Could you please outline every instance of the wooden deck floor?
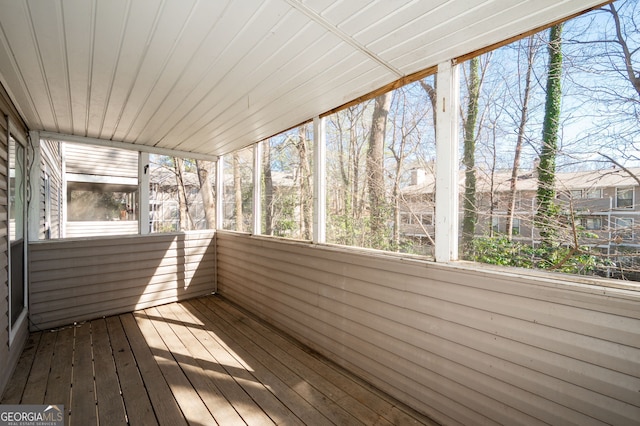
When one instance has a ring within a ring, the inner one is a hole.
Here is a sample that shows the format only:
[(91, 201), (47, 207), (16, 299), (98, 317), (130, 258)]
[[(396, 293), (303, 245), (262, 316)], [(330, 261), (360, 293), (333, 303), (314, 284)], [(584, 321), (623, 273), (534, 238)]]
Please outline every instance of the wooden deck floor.
[(435, 424), (359, 380), (312, 351), (254, 318), (219, 296), (210, 296), (93, 321), (53, 331), (38, 332), (31, 335), (18, 366), (2, 398), (2, 404), (65, 404), (66, 425), (181, 425), (296, 424), (319, 425), (388, 425)]

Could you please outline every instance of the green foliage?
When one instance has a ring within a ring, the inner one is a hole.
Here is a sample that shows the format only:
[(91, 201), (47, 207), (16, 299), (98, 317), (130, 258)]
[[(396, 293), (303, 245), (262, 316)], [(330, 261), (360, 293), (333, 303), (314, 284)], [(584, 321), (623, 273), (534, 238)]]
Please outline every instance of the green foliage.
[(476, 166), (475, 162), (476, 140), (476, 126), (479, 109), (480, 83), (479, 68), (479, 61), (478, 57), (474, 57), (469, 62), (468, 100), (466, 116), (464, 122), (464, 148), (463, 163), (465, 167), (465, 187), (463, 205), (464, 214), (463, 217), (463, 251), (467, 251), (475, 233), (477, 218), (476, 191)]
[(470, 260), (494, 265), (518, 267), (533, 269), (555, 270), (560, 272), (584, 275), (593, 275), (609, 266), (606, 260), (590, 253), (585, 249), (576, 250), (563, 246), (544, 246), (536, 247), (510, 240), (505, 235), (494, 237), (479, 237), (473, 240), (473, 250), (470, 256)]
[(540, 161), (538, 169), (538, 182), (537, 199), (538, 203), (537, 224), (542, 238), (545, 245), (552, 245), (556, 243), (557, 236), (552, 225), (553, 219), (558, 216), (554, 202), (556, 196), (555, 185), (555, 180), (558, 145), (558, 138), (560, 119), (560, 110), (562, 98), (561, 80), (562, 68), (562, 23), (551, 28), (549, 46), (549, 68), (547, 78), (545, 109), (543, 125), (542, 145), (540, 153)]

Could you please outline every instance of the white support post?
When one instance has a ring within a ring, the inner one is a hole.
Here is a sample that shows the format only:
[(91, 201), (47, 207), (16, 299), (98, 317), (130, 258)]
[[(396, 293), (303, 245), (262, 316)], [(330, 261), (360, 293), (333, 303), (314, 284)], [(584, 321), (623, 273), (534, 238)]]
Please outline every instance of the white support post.
[(66, 238), (67, 214), (67, 209), (68, 205), (67, 200), (67, 186), (66, 163), (66, 151), (64, 142), (60, 142), (60, 152), (62, 167), (61, 166), (62, 186), (61, 196), (60, 200), (62, 208), (61, 209), (61, 217), (60, 238)]
[(253, 174), (253, 234), (258, 235), (262, 234), (262, 217), (261, 213), (262, 209), (262, 153), (263, 143), (268, 143), (268, 141), (262, 141), (254, 145), (253, 154), (254, 155), (253, 162), (254, 167)]
[(448, 61), (438, 65), (437, 82), (437, 100), (436, 105), (437, 111), (436, 134), (436, 184), (435, 207), (435, 261), (440, 262), (458, 260), (459, 208), (458, 182), (459, 178), (459, 149), (458, 126), (459, 92), (459, 77), (457, 65)]
[(150, 234), (150, 175), (149, 156), (149, 152), (139, 152), (138, 167), (139, 195), (138, 212), (139, 232), (141, 235)]
[(314, 243), (326, 243), (326, 146), (326, 118), (315, 117), (313, 121), (314, 129), (314, 162), (313, 166), (314, 186), (314, 196), (313, 239)]
[(41, 199), (40, 201), (41, 192), (40, 188), (42, 171), (40, 140), (40, 136), (38, 131), (29, 131), (30, 142), (31, 158), (28, 171), (29, 175), (28, 179), (29, 185), (29, 202), (28, 206), (27, 235), (28, 241), (38, 241), (40, 232), (41, 216), (45, 213), (40, 211)]
[(216, 229), (223, 229), (224, 213), (223, 207), (224, 205), (224, 156), (219, 156), (216, 162)]

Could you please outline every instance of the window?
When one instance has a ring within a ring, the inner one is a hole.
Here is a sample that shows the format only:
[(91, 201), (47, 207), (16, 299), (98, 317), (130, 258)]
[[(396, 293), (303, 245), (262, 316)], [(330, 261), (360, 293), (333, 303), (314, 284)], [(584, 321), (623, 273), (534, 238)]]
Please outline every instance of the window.
[(313, 188), (312, 169), (313, 147), (313, 127), (310, 122), (294, 129), (282, 133), (263, 142), (262, 177), (262, 232), (266, 235), (272, 235), (296, 239), (311, 240), (313, 229)]
[[(636, 184), (630, 175), (640, 175), (635, 149), (626, 129), (637, 129), (636, 92), (628, 74), (621, 46), (626, 43), (633, 52), (640, 48), (635, 24), (638, 16), (638, 2), (617, 1), (617, 16), (608, 8), (600, 8), (565, 22), (562, 31), (562, 57), (561, 72), (551, 69), (550, 38), (559, 32), (548, 29), (479, 55), (457, 65), (460, 78), (459, 136), (459, 216), (459, 257), (474, 261), (532, 268), (550, 268), (539, 253), (559, 259), (553, 270), (579, 274), (595, 274), (611, 262), (611, 258), (595, 250), (586, 255), (569, 250), (575, 245), (606, 247), (611, 239), (603, 232), (575, 232), (573, 216), (580, 212), (602, 212), (603, 216), (586, 218), (578, 224), (589, 230), (600, 231), (610, 207), (609, 196), (616, 211), (634, 209)], [(541, 140), (549, 103), (561, 105), (554, 120), (558, 125), (558, 146), (549, 150), (549, 144)], [(625, 243), (633, 240), (633, 224), (626, 219), (615, 223), (617, 235)], [(517, 205), (517, 192), (526, 194), (511, 226), (507, 225), (509, 205)], [(561, 82), (557, 86), (559, 97), (551, 100), (545, 86)], [(621, 31), (615, 31), (618, 17)], [(499, 204), (486, 203), (488, 197)], [(612, 188), (604, 199), (605, 188)]]
[(223, 177), (223, 229), (233, 230), (243, 232), (252, 232), (253, 224), (253, 147), (249, 147), (224, 156)]
[(595, 189), (591, 189), (585, 190), (585, 198), (594, 199), (602, 198), (602, 189), (600, 188), (593, 188)]
[(215, 201), (214, 197), (215, 179), (214, 162), (178, 158), (160, 155), (149, 155), (149, 215), (150, 229), (152, 233), (181, 231), (199, 229), (215, 229)]
[(520, 219), (518, 218), (514, 218), (512, 224), (512, 234), (515, 235), (519, 235), (520, 233), (520, 225), (521, 227)]
[(429, 213), (422, 213), (421, 216), (421, 221), (423, 225), (433, 225), (433, 214)]
[[(377, 97), (346, 108), (326, 117), (327, 165), (327, 219), (326, 240), (331, 243), (390, 251), (425, 254), (430, 252), (434, 243), (433, 227), (422, 229), (418, 212), (432, 211), (435, 186), (435, 128), (433, 102), (435, 102), (435, 76), (429, 76), (419, 82), (411, 83)], [(410, 215), (410, 225), (400, 219), (406, 214)]]
[(588, 230), (601, 230), (602, 228), (602, 219), (597, 217), (586, 217), (588, 218), (583, 218), (582, 223), (583, 227)]
[(583, 197), (583, 191), (580, 189), (576, 190), (572, 190), (570, 191), (570, 195), (572, 199), (579, 199)]
[(615, 218), (615, 225), (616, 237), (620, 238), (624, 241), (628, 241), (633, 240), (634, 234), (633, 230), (634, 220), (633, 218)]
[(497, 216), (493, 216), (492, 219), (492, 230), (497, 233), (500, 232), (500, 217)]
[(616, 188), (616, 208), (632, 208), (634, 203), (634, 188)]

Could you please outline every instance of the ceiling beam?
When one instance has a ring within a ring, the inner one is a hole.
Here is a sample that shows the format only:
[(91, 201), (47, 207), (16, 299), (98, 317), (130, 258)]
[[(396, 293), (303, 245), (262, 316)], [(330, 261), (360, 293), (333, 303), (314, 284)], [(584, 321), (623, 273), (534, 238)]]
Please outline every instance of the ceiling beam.
[(328, 31), (341, 39), (345, 42), (394, 74), (398, 77), (403, 77), (404, 73), (399, 69), (383, 59), (336, 26), (331, 23), (315, 11), (302, 3), (298, 0), (285, 0), (288, 4), (312, 20), (320, 25)]
[(154, 154), (190, 159), (208, 161), (216, 161), (218, 157), (214, 155), (209, 155), (186, 151), (168, 149), (138, 144), (129, 143), (82, 136), (63, 134), (45, 131), (39, 131), (40, 139), (48, 139), (74, 143), (103, 146), (107, 147), (144, 152)]

